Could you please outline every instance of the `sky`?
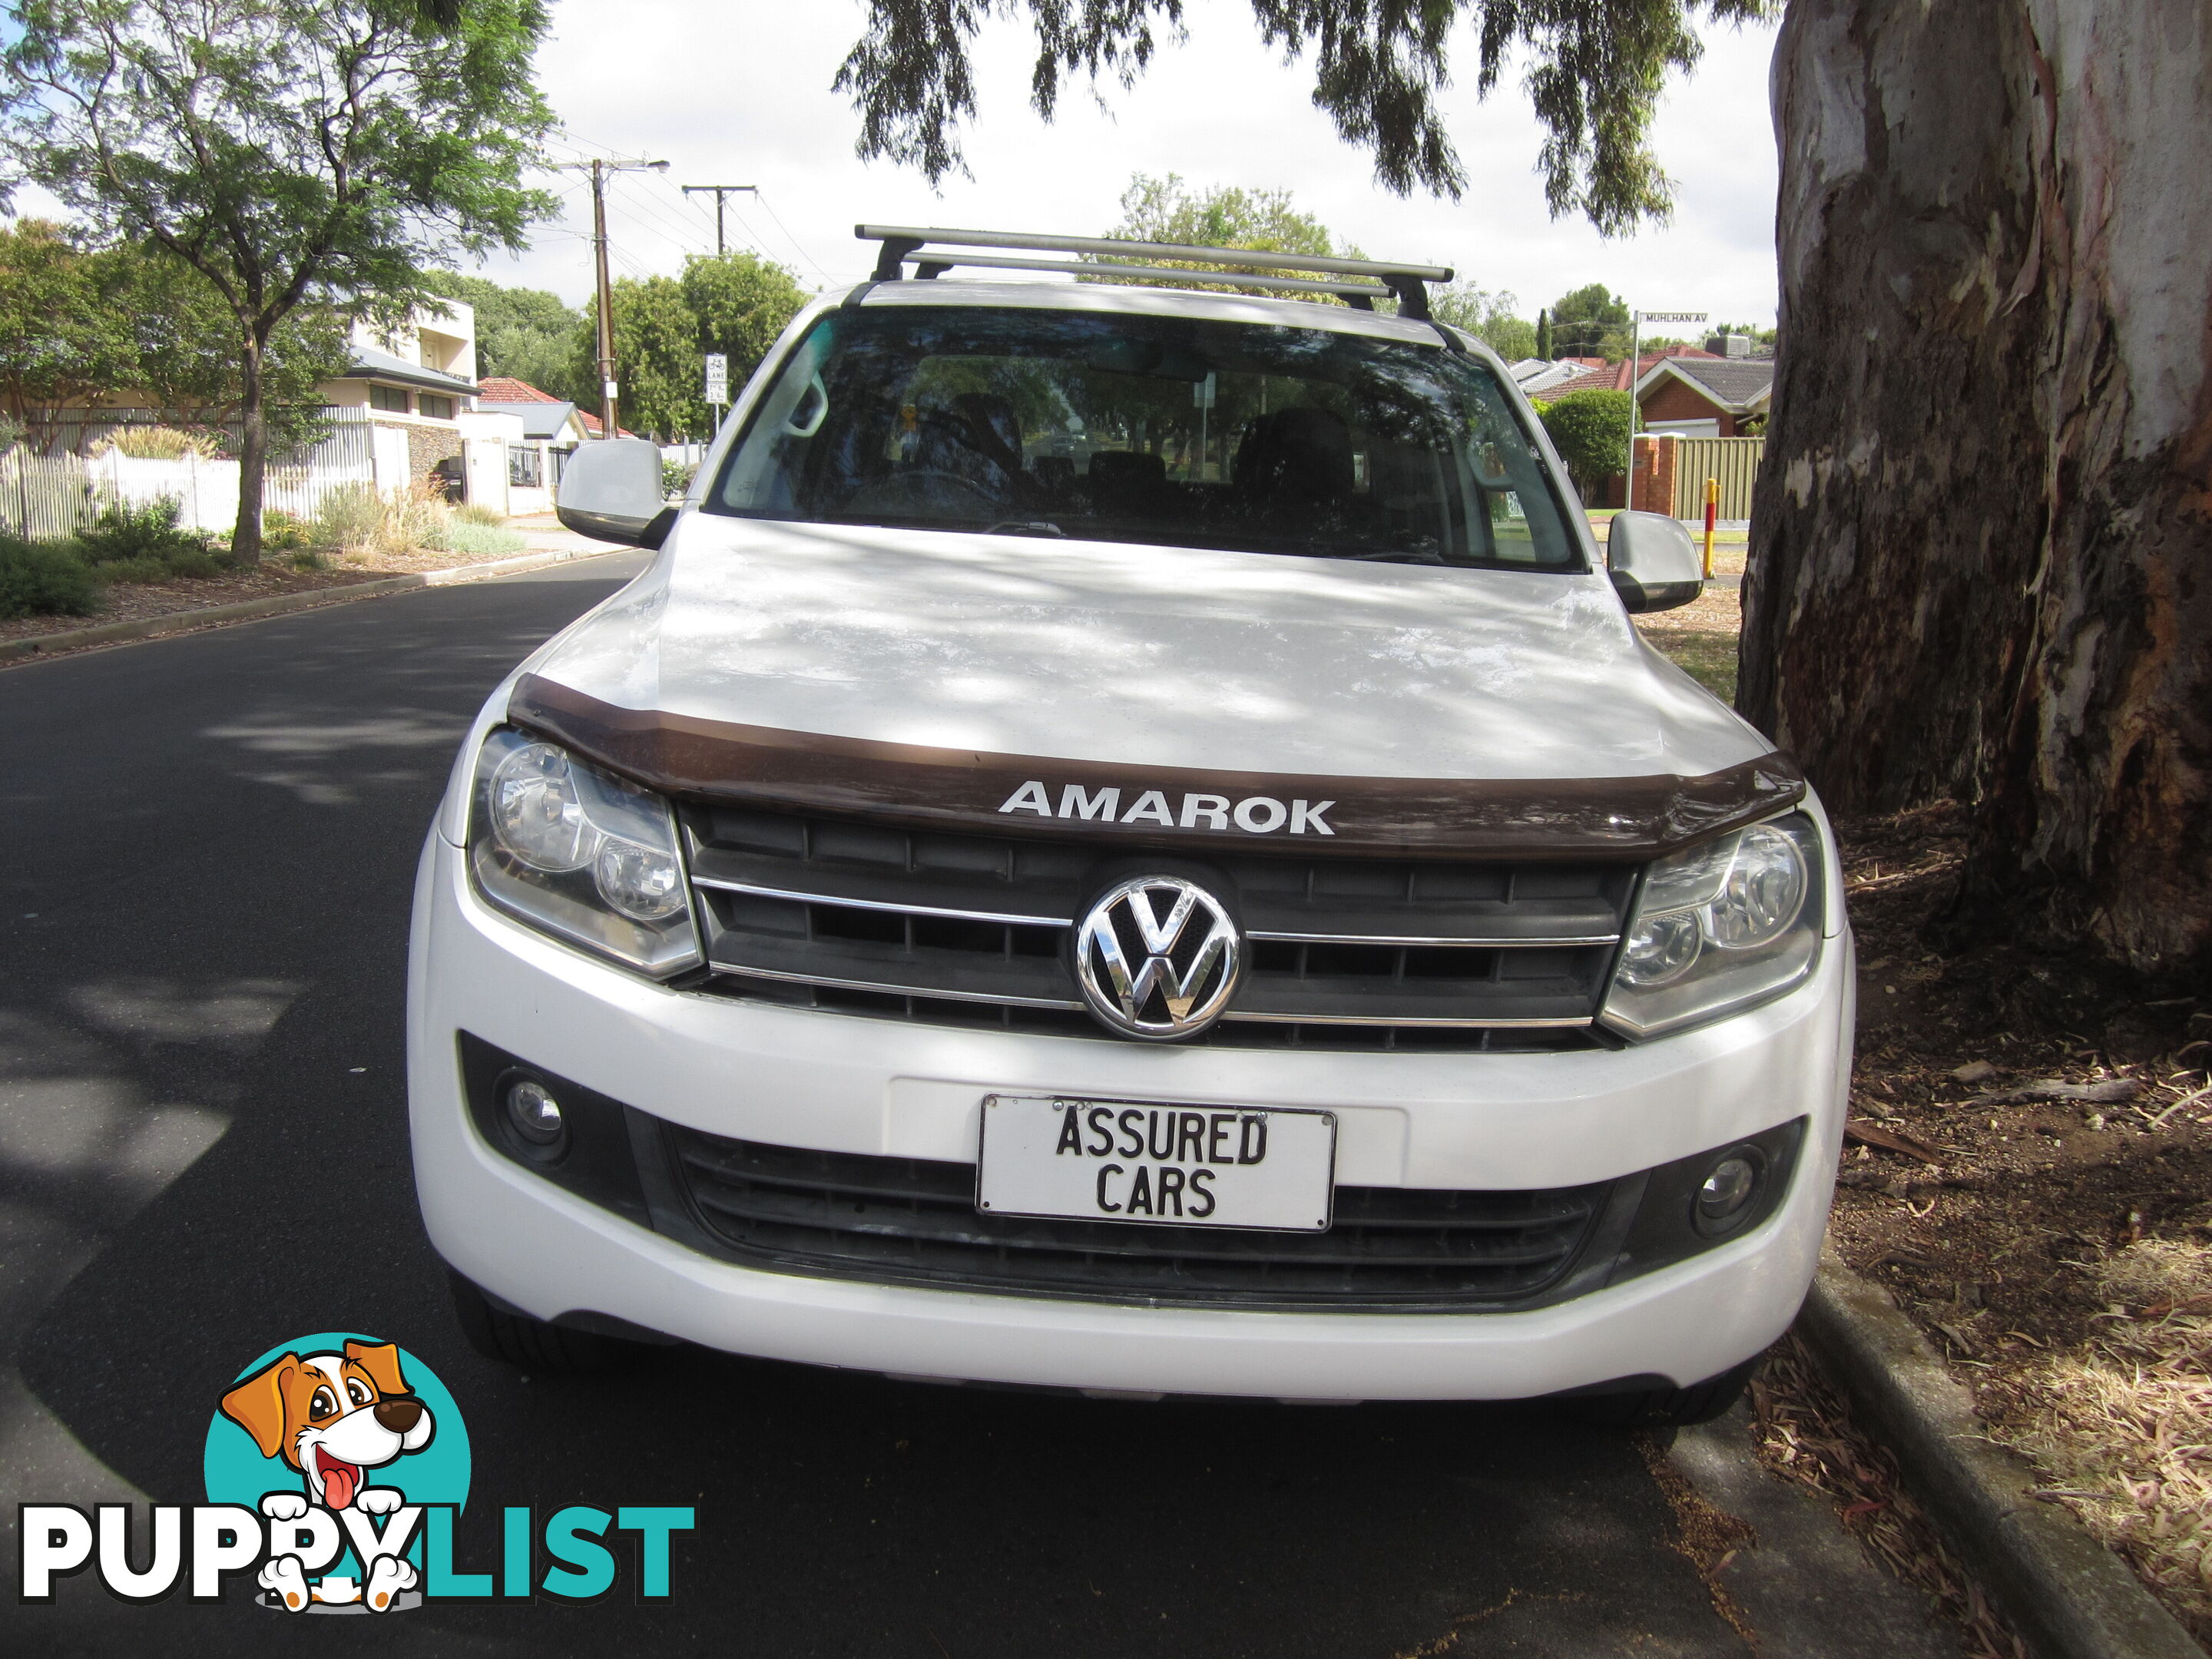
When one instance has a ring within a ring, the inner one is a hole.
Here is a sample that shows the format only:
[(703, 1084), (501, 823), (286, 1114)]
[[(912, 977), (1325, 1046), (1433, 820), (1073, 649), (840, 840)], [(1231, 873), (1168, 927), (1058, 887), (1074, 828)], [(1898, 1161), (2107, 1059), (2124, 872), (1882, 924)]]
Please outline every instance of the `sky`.
[[(1574, 287), (1601, 281), (1638, 309), (1707, 312), (1716, 319), (1771, 326), (1777, 301), (1773, 230), (1777, 162), (1767, 99), (1772, 27), (1712, 28), (1699, 70), (1668, 88), (1656, 129), (1656, 150), (1680, 192), (1672, 225), (1607, 241), (1579, 218), (1552, 219), (1534, 167), (1541, 135), (1514, 70), (1484, 103), (1474, 98), (1472, 40), (1459, 41), (1460, 85), (1448, 94), (1451, 131), (1472, 185), (1462, 200), (1396, 197), (1373, 183), (1371, 160), (1339, 140), (1328, 118), (1311, 106), (1311, 60), (1287, 64), (1261, 44), (1248, 6), (1228, 0), (1190, 3), (1185, 43), (1165, 46), (1132, 92), (1109, 82), (1105, 112), (1080, 82), (1065, 88), (1056, 121), (1044, 124), (1027, 104), (1032, 39), (1024, 25), (1003, 20), (986, 28), (975, 52), (980, 112), (963, 135), (971, 179), (949, 178), (938, 193), (915, 171), (853, 155), (859, 119), (830, 82), (865, 23), (859, 0), (559, 0), (541, 80), (565, 127), (556, 153), (667, 159), (666, 173), (623, 173), (609, 188), (610, 242), (616, 274), (675, 273), (684, 254), (713, 249), (712, 199), (681, 194), (682, 184), (756, 184), (762, 198), (731, 197), (730, 240), (788, 264), (810, 289), (865, 277), (873, 252), (852, 236), (857, 221), (1098, 235), (1112, 228), (1132, 173), (1179, 173), (1191, 185), (1288, 189), (1298, 206), (1371, 256), (1453, 265), (1462, 277), (1517, 295), (1525, 316)], [(529, 253), (487, 263), (482, 275), (583, 301), (591, 283), (589, 191), (579, 173), (559, 174), (566, 219), (541, 228)]]
[[(1569, 290), (1599, 281), (1639, 310), (1706, 312), (1716, 320), (1771, 326), (1778, 296), (1772, 225), (1778, 167), (1767, 97), (1771, 27), (1711, 27), (1699, 69), (1668, 86), (1655, 128), (1656, 150), (1679, 188), (1673, 222), (1608, 241), (1578, 217), (1551, 218), (1534, 165), (1542, 137), (1514, 67), (1485, 103), (1474, 96), (1474, 43), (1464, 27), (1455, 43), (1459, 85), (1446, 94), (1450, 130), (1471, 184), (1462, 200), (1394, 196), (1373, 182), (1371, 161), (1311, 105), (1311, 59), (1286, 63), (1261, 44), (1249, 6), (1234, 0), (1190, 0), (1184, 41), (1164, 46), (1132, 91), (1108, 82), (1103, 110), (1080, 81), (1065, 86), (1057, 119), (1045, 124), (1027, 103), (1032, 40), (1024, 23), (1000, 18), (984, 29), (975, 51), (980, 112), (962, 134), (971, 178), (949, 177), (936, 191), (914, 170), (854, 156), (859, 118), (830, 82), (866, 22), (862, 0), (556, 0), (539, 77), (564, 126), (549, 151), (568, 162), (597, 155), (667, 160), (667, 172), (621, 173), (609, 187), (610, 252), (616, 275), (677, 274), (685, 255), (714, 249), (712, 201), (681, 193), (682, 184), (754, 184), (761, 196), (729, 198), (729, 238), (789, 265), (809, 289), (846, 285), (866, 276), (873, 252), (852, 236), (857, 222), (1098, 235), (1112, 230), (1133, 173), (1180, 173), (1190, 185), (1287, 189), (1298, 206), (1371, 257), (1448, 264), (1486, 289), (1513, 293), (1525, 317)], [(563, 216), (538, 228), (526, 253), (489, 259), (481, 275), (582, 302), (592, 287), (589, 190), (580, 173), (555, 173)], [(17, 211), (55, 215), (57, 205), (33, 187), (18, 191)]]

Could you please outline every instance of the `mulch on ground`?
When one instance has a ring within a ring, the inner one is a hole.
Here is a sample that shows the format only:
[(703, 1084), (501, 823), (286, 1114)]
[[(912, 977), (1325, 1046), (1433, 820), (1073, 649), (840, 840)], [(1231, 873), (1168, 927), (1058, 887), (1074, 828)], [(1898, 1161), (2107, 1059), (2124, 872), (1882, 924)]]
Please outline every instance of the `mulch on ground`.
[(1929, 933), (1948, 903), (1964, 855), (1964, 814), (1948, 807), (1839, 826), (1860, 957), (1860, 1023), (1851, 1114), (1831, 1234), (1850, 1265), (1885, 1285), (1936, 1342), (1999, 1439), (2027, 1453), (2050, 1480), (2041, 1495), (2074, 1509), (2202, 1639), (2212, 1628), (2212, 1002), (2142, 986), (2090, 960), (2000, 945), (1942, 951)]

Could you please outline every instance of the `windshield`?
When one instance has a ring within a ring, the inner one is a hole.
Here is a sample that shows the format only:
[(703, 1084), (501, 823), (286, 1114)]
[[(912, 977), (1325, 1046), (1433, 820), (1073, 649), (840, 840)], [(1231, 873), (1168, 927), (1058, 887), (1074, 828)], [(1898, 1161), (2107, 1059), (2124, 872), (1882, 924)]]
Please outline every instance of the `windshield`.
[(789, 356), (704, 502), (707, 511), (788, 521), (899, 526), (1443, 565), (1582, 569), (1542, 462), (1497, 377), (1480, 360), (1441, 349), (1320, 329), (1114, 313), (898, 305), (825, 313)]

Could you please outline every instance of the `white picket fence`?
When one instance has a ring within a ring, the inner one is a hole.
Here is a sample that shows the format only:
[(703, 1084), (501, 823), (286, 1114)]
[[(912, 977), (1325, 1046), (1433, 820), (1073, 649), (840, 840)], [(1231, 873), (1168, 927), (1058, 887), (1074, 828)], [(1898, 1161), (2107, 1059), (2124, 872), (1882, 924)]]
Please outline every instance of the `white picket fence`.
[[(134, 459), (112, 447), (96, 456), (33, 454), (20, 446), (0, 456), (0, 530), (40, 540), (64, 538), (90, 526), (110, 507), (120, 503), (143, 507), (166, 497), (179, 502), (179, 523), (188, 528), (213, 532), (228, 531), (237, 520), (240, 463), (191, 454), (173, 459)], [(269, 465), (264, 469), (264, 507), (303, 518), (313, 518), (331, 489), (376, 483), (372, 428), (362, 422), (343, 422), (298, 464)]]

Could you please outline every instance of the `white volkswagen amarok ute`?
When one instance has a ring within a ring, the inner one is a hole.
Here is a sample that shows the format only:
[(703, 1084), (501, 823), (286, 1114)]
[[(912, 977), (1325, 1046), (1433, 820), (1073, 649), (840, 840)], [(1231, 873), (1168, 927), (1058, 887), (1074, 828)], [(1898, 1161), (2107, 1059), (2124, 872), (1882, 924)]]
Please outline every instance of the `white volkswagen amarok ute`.
[[(754, 374), (681, 504), (664, 503), (658, 450), (621, 440), (580, 450), (558, 489), (565, 522), (658, 551), (643, 574), (533, 653), (490, 697), (469, 738), (420, 865), (408, 1014), (413, 1155), (422, 1212), (477, 1346), (533, 1367), (587, 1363), (651, 1340), (911, 1376), (1127, 1394), (1323, 1400), (1565, 1397), (1614, 1422), (1693, 1421), (1723, 1408), (1797, 1310), (1817, 1262), (1846, 1100), (1853, 1010), (1851, 952), (1831, 830), (1794, 764), (1640, 639), (1629, 617), (1700, 592), (1696, 552), (1672, 519), (1614, 519), (1606, 561), (1531, 408), (1486, 347), (1427, 319), (1428, 268), (1071, 239), (861, 228), (883, 246), (875, 280), (807, 307)], [(1176, 289), (1127, 258), (1213, 262)]]

